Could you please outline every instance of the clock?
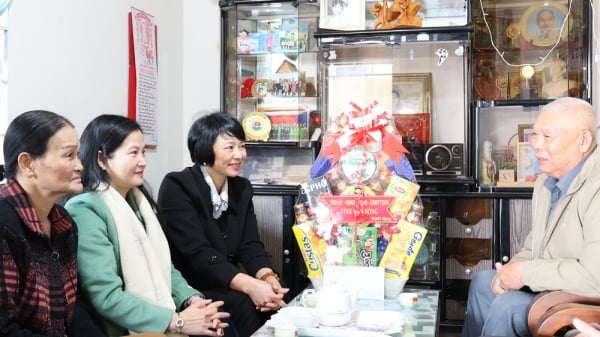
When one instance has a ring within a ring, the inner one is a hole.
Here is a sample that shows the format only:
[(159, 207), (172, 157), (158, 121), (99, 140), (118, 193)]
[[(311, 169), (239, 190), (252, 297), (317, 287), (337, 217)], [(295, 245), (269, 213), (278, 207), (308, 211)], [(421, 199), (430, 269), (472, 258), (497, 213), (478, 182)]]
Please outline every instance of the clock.
[(269, 81), (265, 79), (259, 79), (254, 82), (251, 91), (252, 96), (258, 98), (262, 98), (266, 97), (269, 91), (268, 84), (269, 86)]

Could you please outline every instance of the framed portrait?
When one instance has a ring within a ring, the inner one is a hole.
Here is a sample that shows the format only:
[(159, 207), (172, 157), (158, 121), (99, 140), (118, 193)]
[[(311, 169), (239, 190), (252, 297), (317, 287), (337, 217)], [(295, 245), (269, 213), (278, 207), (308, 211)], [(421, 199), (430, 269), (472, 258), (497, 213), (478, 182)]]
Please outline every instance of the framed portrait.
[(320, 14), (319, 27), (324, 29), (347, 30), (365, 30), (365, 15), (364, 11), (365, 5), (365, 0), (321, 0), (320, 5)]
[(568, 24), (564, 21), (568, 19), (568, 11), (565, 5), (557, 1), (541, 1), (527, 8), (521, 18), (520, 25), (521, 34), (524, 40), (536, 46), (545, 47), (554, 45), (561, 39), (566, 38), (568, 33)]
[(531, 124), (518, 124), (518, 136), (519, 142), (525, 142), (529, 143), (531, 141), (531, 137), (533, 133), (533, 125)]
[(431, 114), (431, 84), (432, 73), (406, 73), (393, 76), (392, 91), (392, 114)]
[(530, 182), (532, 183), (536, 180), (537, 176), (540, 172), (539, 165), (536, 158), (534, 149), (530, 143), (520, 142), (517, 146), (517, 181), (522, 182)]

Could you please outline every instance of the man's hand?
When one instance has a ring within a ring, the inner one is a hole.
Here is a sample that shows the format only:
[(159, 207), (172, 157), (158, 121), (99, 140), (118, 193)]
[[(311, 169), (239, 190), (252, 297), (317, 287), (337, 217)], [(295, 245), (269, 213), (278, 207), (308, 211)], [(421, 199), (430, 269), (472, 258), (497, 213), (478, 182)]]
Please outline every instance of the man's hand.
[[(500, 282), (498, 276), (498, 270), (502, 267), (501, 263), (497, 263), (496, 270), (497, 268), (497, 273), (495, 277), (493, 279), (491, 285), (492, 291), (496, 297), (497, 296), (498, 296), (505, 292), (506, 290), (501, 287)], [(499, 264), (500, 266), (497, 265)]]
[(517, 261), (515, 262), (511, 262), (505, 265), (503, 265), (499, 262), (496, 263), (497, 274), (496, 278), (499, 284), (499, 287), (505, 291), (512, 290), (517, 290), (521, 289), (524, 285), (522, 281), (522, 277), (523, 261)]
[(580, 333), (575, 336), (576, 337), (600, 337), (600, 325), (597, 323), (593, 323), (589, 324), (577, 318), (574, 318), (572, 322), (575, 328), (579, 330)]

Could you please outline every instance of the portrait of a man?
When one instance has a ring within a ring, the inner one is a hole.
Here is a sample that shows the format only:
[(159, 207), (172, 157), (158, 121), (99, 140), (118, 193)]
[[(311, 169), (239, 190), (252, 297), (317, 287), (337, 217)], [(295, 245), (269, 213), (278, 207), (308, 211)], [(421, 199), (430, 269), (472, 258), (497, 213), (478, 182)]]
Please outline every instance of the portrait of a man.
[[(567, 10), (565, 6), (559, 3), (549, 2), (542, 2), (529, 7), (525, 12), (521, 20), (521, 31), (525, 40), (535, 46), (541, 47), (552, 46), (558, 42), (567, 35), (567, 29), (562, 30), (563, 22), (566, 17)], [(564, 27), (569, 26), (565, 24)]]

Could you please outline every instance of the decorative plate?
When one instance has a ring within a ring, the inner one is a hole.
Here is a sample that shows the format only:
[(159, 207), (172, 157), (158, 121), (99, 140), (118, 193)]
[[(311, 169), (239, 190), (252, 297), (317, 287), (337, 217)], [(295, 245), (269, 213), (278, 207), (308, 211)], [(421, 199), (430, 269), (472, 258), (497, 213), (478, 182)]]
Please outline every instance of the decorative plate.
[(264, 141), (268, 140), (271, 129), (271, 122), (267, 115), (263, 113), (259, 112), (251, 112), (246, 115), (242, 121), (242, 125), (246, 136), (246, 140), (253, 141)]

